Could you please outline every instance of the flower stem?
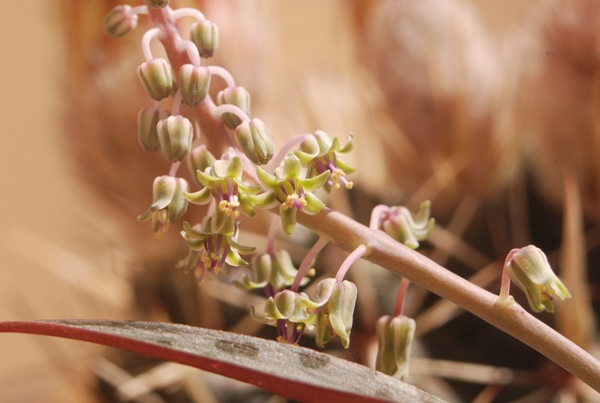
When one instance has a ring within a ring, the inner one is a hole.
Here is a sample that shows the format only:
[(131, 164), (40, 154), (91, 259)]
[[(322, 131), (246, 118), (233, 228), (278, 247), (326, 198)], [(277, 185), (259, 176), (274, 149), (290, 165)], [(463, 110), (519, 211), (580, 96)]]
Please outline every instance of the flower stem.
[(406, 277), (402, 277), (401, 281), (398, 288), (394, 313), (393, 317), (394, 316), (398, 316), (402, 315), (403, 311), (403, 305), (410, 282)]
[(344, 278), (351, 265), (366, 254), (369, 248), (364, 244), (360, 244), (355, 250), (350, 253), (350, 254), (344, 261), (340, 267), (335, 277), (338, 282), (341, 282)]
[(325, 238), (321, 237), (309, 251), (302, 261), (295, 278), (293, 283), (291, 287), (291, 291), (296, 292), (298, 291), (301, 281), (306, 275), (309, 269), (311, 264), (321, 250), (327, 245), (329, 241)]
[(233, 113), (243, 121), (249, 121), (251, 120), (247, 114), (240, 108), (234, 105), (230, 104), (223, 104), (213, 109), (212, 114), (214, 118), (218, 118), (222, 115), (226, 113)]
[(518, 304), (498, 304), (498, 296), (483, 289), (453, 273), (417, 252), (395, 241), (382, 231), (375, 231), (364, 226), (341, 213), (325, 208), (317, 215), (298, 214), (298, 222), (314, 231), (321, 236), (327, 237), (336, 246), (349, 251), (356, 249), (359, 245), (368, 243), (370, 252), (366, 259), (400, 275), (420, 286), (458, 305), (533, 348), (581, 380), (600, 392), (600, 362), (584, 350), (530, 314)]
[(142, 51), (147, 62), (153, 60), (153, 57), (150, 46), (150, 42), (155, 38), (159, 37), (161, 32), (160, 28), (152, 28), (145, 33), (142, 38)]
[(222, 67), (212, 65), (207, 67), (212, 75), (216, 75), (222, 78), (225, 82), (227, 86), (227, 87), (232, 88), (236, 86), (235, 81), (233, 77), (229, 71)]

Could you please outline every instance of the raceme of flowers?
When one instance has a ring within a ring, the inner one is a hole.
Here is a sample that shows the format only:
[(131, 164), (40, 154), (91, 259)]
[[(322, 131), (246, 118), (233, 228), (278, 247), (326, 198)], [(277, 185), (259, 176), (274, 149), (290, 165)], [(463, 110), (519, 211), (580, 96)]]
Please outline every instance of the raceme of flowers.
[[(153, 24), (143, 35), (141, 46), (144, 59), (136, 71), (140, 82), (148, 96), (149, 105), (138, 113), (138, 142), (146, 152), (160, 152), (172, 164), (168, 173), (155, 178), (152, 189), (153, 200), (150, 208), (138, 217), (138, 221), (150, 221), (152, 230), (159, 238), (184, 216), (189, 205), (208, 205), (208, 212), (200, 223), (183, 222), (182, 237), (189, 249), (188, 254), (175, 266), (194, 273), (199, 283), (221, 273), (229, 274), (232, 267), (249, 266), (253, 275), (244, 274), (232, 283), (245, 290), (262, 289), (267, 299), (261, 315), (251, 305), (250, 312), (257, 321), (275, 326), (281, 342), (298, 343), (306, 330), (314, 330), (317, 345), (322, 347), (337, 335), (345, 349), (349, 346), (358, 286), (344, 278), (351, 265), (369, 251), (368, 245), (360, 245), (343, 263), (335, 277), (320, 280), (312, 297), (301, 290), (317, 274), (313, 264), (318, 254), (329, 242), (319, 239), (297, 269), (286, 249), (276, 249), (274, 224), (268, 234), (266, 251), (238, 243), (241, 220), (255, 218), (257, 209), (276, 209), (274, 221), (287, 236), (293, 234), (298, 214), (319, 214), (325, 207), (324, 195), (337, 188), (353, 189), (353, 183), (346, 178), (355, 170), (341, 157), (353, 149), (353, 135), (349, 134), (344, 144), (322, 131), (296, 136), (276, 150), (269, 128), (261, 119), (251, 117), (251, 96), (224, 67), (202, 64), (218, 50), (219, 28), (199, 11), (191, 8), (171, 9), (167, 0), (144, 0), (145, 5), (133, 7), (126, 5), (117, 6), (104, 18), (106, 33), (119, 38), (137, 27), (139, 15), (147, 15)], [(509, 278), (523, 289), (533, 310), (554, 311), (552, 296), (567, 298), (571, 295), (554, 274), (540, 249), (530, 246), (511, 251), (506, 261), (500, 300), (507, 300)], [(376, 323), (379, 346), (376, 369), (405, 379), (408, 372), (408, 357), (415, 327), (413, 320), (400, 313), (409, 280), (403, 279), (399, 288), (394, 316), (384, 316)], [(414, 219), (407, 207), (378, 205), (372, 212), (370, 228), (383, 231), (400, 243), (415, 250), (434, 230), (434, 220), (430, 216), (430, 201), (424, 201)], [(189, 183), (177, 174), (184, 162), (198, 190), (192, 191)], [(154, 57), (151, 46), (152, 41), (160, 41), (169, 58)], [(180, 32), (177, 20), (190, 17), (194, 21), (187, 33)], [(209, 89), (217, 79), (226, 85), (213, 99)]]

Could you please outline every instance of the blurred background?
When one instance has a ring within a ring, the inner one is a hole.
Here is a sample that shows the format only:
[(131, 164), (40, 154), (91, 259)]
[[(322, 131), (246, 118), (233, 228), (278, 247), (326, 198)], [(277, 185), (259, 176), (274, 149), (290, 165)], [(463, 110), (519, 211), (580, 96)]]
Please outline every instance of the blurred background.
[[(446, 267), (495, 292), (499, 289), (500, 265), (509, 249), (534, 243), (546, 251), (575, 298), (559, 305), (557, 314), (539, 316), (593, 353), (597, 339), (600, 166), (599, 104), (600, 1), (588, 0), (368, 1), (178, 1), (175, 6), (196, 5), (219, 26), (222, 44), (213, 63), (225, 66), (252, 95), (253, 114), (268, 123), (279, 144), (296, 134), (323, 130), (342, 139), (353, 131), (357, 144), (350, 158), (357, 169), (354, 191), (334, 193), (328, 203), (366, 224), (371, 208), (379, 203), (403, 204), (415, 211), (422, 200), (431, 199), (438, 227), (422, 251)], [(111, 0), (4, 1), (0, 20), (3, 90), (1, 111), (4, 123), (2, 219), (5, 227), (0, 239), (0, 312), (2, 320), (66, 318), (133, 319), (171, 321), (271, 337), (273, 332), (251, 322), (246, 314), (249, 301), (223, 280), (199, 289), (192, 277), (171, 269), (185, 251), (174, 230), (161, 243), (135, 217), (149, 205), (152, 179), (168, 170), (167, 162), (142, 152), (135, 137), (137, 111), (148, 103), (134, 74), (142, 59), (139, 41), (148, 24), (143, 16), (138, 29), (122, 39), (109, 38), (102, 32), (102, 18), (118, 2)], [(0, 402), (167, 401), (278, 401), (257, 390), (179, 366), (157, 363), (83, 343), (31, 336), (3, 334), (0, 352)], [(527, 348), (414, 286), (406, 313), (416, 318), (418, 338), (409, 382), (450, 401), (593, 401), (599, 397)], [(351, 349), (347, 354), (334, 345), (330, 350), (354, 361), (373, 364), (375, 319), (391, 311), (397, 278), (367, 263), (351, 271), (361, 291)], [(328, 249), (319, 264), (334, 267), (346, 255)], [(303, 233), (292, 241), (300, 257), (311, 238)], [(252, 231), (257, 242), (261, 239), (261, 226)], [(526, 303), (520, 291), (514, 291), (517, 300)]]

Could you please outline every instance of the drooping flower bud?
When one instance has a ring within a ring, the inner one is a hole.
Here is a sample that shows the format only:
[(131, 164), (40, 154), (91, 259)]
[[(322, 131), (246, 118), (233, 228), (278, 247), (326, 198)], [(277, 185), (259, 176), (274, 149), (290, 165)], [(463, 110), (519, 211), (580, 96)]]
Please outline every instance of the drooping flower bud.
[(160, 120), (165, 119), (169, 116), (169, 112), (163, 109), (149, 108), (143, 108), (138, 115), (138, 140), (140, 144), (145, 151), (151, 152), (160, 151), (160, 144), (157, 131), (157, 125)]
[(182, 161), (190, 152), (193, 138), (193, 127), (190, 121), (181, 115), (169, 117), (160, 121), (157, 125), (158, 136), (161, 150), (166, 159), (172, 162)]
[[(350, 341), (349, 339), (353, 321), (353, 315), (357, 297), (358, 290), (355, 284), (346, 280), (340, 282), (333, 278), (329, 278), (322, 281), (318, 284), (315, 292), (314, 303), (324, 307), (317, 315), (315, 343), (322, 348), (334, 335), (338, 335), (341, 339), (343, 347), (348, 349)], [(300, 299), (296, 303), (300, 306), (310, 302), (305, 299)]]
[(376, 324), (376, 331), (378, 338), (378, 350), (376, 362), (376, 369), (388, 375), (393, 376), (397, 374), (401, 380), (405, 379), (408, 375), (408, 369), (410, 350), (416, 327), (415, 321), (408, 317), (402, 315), (396, 317), (384, 316), (379, 319)]
[(259, 119), (253, 119), (249, 121), (242, 122), (235, 130), (235, 138), (238, 144), (246, 156), (255, 164), (260, 165), (268, 163), (272, 157), (274, 152), (274, 146), (270, 131), (264, 122)]
[(140, 80), (146, 91), (154, 100), (159, 101), (171, 95), (173, 84), (173, 80), (171, 68), (166, 59), (158, 58), (147, 62), (145, 62), (138, 67), (137, 73)]
[[(357, 297), (358, 290), (356, 285), (349, 281), (345, 280), (340, 283), (336, 280), (326, 307), (330, 329), (341, 338), (342, 344), (344, 348), (348, 348), (350, 341), (350, 334), (353, 323), (353, 315)], [(317, 345), (319, 345), (319, 341), (324, 339), (318, 336), (316, 340)], [(317, 333), (319, 336), (322, 332), (318, 330)]]
[(505, 270), (512, 281), (525, 292), (529, 304), (532, 310), (539, 312), (545, 310), (549, 312), (554, 312), (554, 308), (552, 297), (556, 294), (561, 300), (572, 297), (564, 285), (554, 273), (545, 255), (542, 250), (532, 245), (529, 245), (523, 248), (513, 250), (509, 253), (510, 259), (506, 262)]
[(182, 102), (190, 106), (193, 106), (198, 104), (205, 98), (208, 93), (211, 79), (211, 75), (209, 69), (203, 66), (195, 66), (191, 64), (184, 64), (181, 68), (179, 74), (179, 87), (182, 98)]
[(201, 182), (197, 178), (197, 171), (205, 172), (206, 168), (211, 167), (215, 163), (216, 159), (211, 152), (207, 149), (205, 145), (201, 145), (201, 146), (194, 148), (190, 153), (187, 159), (187, 163), (191, 176), (195, 179), (198, 184), (202, 186)]
[(431, 205), (430, 201), (424, 201), (421, 205), (416, 217), (413, 218), (410, 212), (406, 207), (398, 206), (391, 207), (380, 217), (381, 229), (393, 238), (398, 241), (413, 249), (419, 248), (419, 241), (425, 240), (433, 230), (436, 221), (430, 217), (430, 211)]
[(203, 20), (192, 25), (190, 37), (191, 41), (197, 46), (200, 56), (204, 58), (209, 58), (213, 56), (218, 47), (219, 35), (217, 25), (211, 21)]
[(265, 317), (272, 319), (287, 319), (291, 317), (294, 312), (295, 308), (296, 293), (286, 289), (278, 293), (274, 297), (270, 297), (267, 301), (265, 305)]
[[(217, 96), (217, 105), (232, 104), (238, 107), (248, 115), (250, 115), (250, 93), (244, 88), (239, 86), (237, 87), (229, 87), (219, 92)], [(230, 130), (235, 130), (237, 126), (241, 124), (242, 120), (234, 114), (230, 113), (223, 113), (222, 118), (224, 123)]]
[(119, 5), (112, 9), (104, 18), (104, 26), (105, 30), (110, 36), (117, 37), (121, 37), (137, 27), (138, 21), (138, 15), (131, 13), (132, 7), (128, 5)]
[(149, 8), (154, 9), (158, 9), (166, 7), (169, 3), (169, 0), (144, 0), (144, 2)]
[[(274, 253), (265, 253), (254, 257), (251, 262), (251, 266), (254, 274), (254, 281), (250, 280), (247, 275), (243, 275), (240, 282), (234, 282), (235, 285), (241, 288), (249, 290), (249, 289), (262, 288), (270, 284), (274, 290), (279, 290), (284, 287), (292, 285), (296, 277), (297, 271), (287, 250), (281, 250)], [(304, 285), (309, 281), (309, 277), (305, 277), (299, 285)]]
[(157, 177), (154, 181), (153, 186), (153, 202), (150, 208), (145, 212), (138, 216), (138, 221), (152, 220), (152, 230), (159, 239), (168, 230), (169, 226), (180, 218), (186, 211), (188, 202), (183, 193), (189, 190), (187, 182), (183, 179), (165, 175)]

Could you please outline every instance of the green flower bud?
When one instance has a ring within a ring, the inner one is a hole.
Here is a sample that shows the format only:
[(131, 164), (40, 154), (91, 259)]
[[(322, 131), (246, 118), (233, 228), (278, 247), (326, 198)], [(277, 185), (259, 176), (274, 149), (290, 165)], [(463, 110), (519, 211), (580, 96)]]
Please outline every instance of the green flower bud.
[(191, 30), (190, 39), (198, 48), (200, 56), (204, 58), (209, 58), (213, 56), (218, 47), (219, 34), (217, 25), (207, 20), (203, 20), (192, 25)]
[[(241, 277), (241, 282), (234, 282), (235, 285), (244, 289), (249, 289), (262, 288), (269, 284), (276, 290), (280, 290), (284, 287), (291, 286), (296, 278), (297, 271), (288, 252), (283, 250), (272, 253), (265, 253), (254, 257), (251, 262), (251, 266), (253, 270), (254, 278), (253, 282), (245, 275)], [(306, 276), (299, 285), (305, 285), (310, 279)]]
[(205, 145), (201, 145), (201, 146), (194, 148), (190, 153), (187, 159), (188, 168), (192, 176), (199, 185), (203, 186), (197, 177), (197, 171), (205, 172), (206, 168), (212, 167), (216, 160), (212, 153), (207, 149)]
[(173, 80), (171, 68), (169, 64), (165, 59), (159, 58), (144, 63), (138, 67), (137, 73), (140, 80), (146, 91), (154, 100), (159, 101), (171, 95), (173, 84)]
[(104, 18), (104, 26), (105, 30), (110, 36), (117, 37), (121, 37), (137, 27), (138, 22), (138, 18), (137, 14), (131, 14), (132, 7), (128, 5), (119, 5), (112, 9)]
[[(217, 96), (217, 105), (230, 104), (238, 107), (248, 115), (250, 115), (250, 94), (243, 87), (237, 86), (239, 87), (229, 87), (219, 92)], [(234, 114), (230, 113), (226, 113), (222, 115), (223, 123), (231, 130), (235, 130), (237, 126), (241, 124), (242, 120)]]
[(532, 245), (519, 249), (513, 249), (509, 254), (510, 259), (507, 262), (505, 268), (510, 279), (520, 288), (525, 292), (529, 304), (532, 310), (539, 312), (545, 310), (549, 312), (554, 312), (554, 307), (552, 299), (555, 294), (562, 300), (572, 297), (564, 285), (553, 272), (545, 254), (538, 248)]
[(246, 156), (255, 164), (260, 165), (268, 163), (272, 157), (274, 152), (274, 146), (270, 131), (264, 122), (259, 119), (252, 119), (252, 121), (246, 121), (241, 123), (235, 130), (235, 138), (238, 144)]
[(353, 321), (353, 315), (358, 291), (355, 284), (346, 280), (339, 282), (336, 279), (330, 278), (322, 281), (318, 284), (315, 293), (315, 302), (320, 303), (326, 302), (323, 310), (318, 314), (317, 325), (317, 333), (315, 341), (319, 347), (323, 347), (334, 335), (338, 335), (341, 339), (344, 348), (349, 348), (349, 339)]
[(265, 318), (272, 319), (288, 319), (293, 315), (295, 308), (296, 293), (289, 290), (283, 290), (275, 295), (274, 297), (270, 297), (267, 301), (265, 305)]
[(211, 75), (209, 69), (203, 66), (195, 66), (191, 64), (184, 64), (181, 68), (179, 74), (179, 87), (182, 98), (182, 102), (190, 106), (193, 106), (198, 104), (205, 98), (208, 93), (211, 79)]
[(138, 115), (138, 140), (144, 151), (153, 152), (160, 150), (160, 144), (157, 131), (157, 125), (160, 120), (165, 119), (169, 116), (169, 112), (163, 109), (149, 108), (143, 108)]
[(383, 316), (376, 322), (376, 331), (378, 339), (378, 350), (376, 362), (376, 369), (388, 375), (393, 376), (397, 374), (403, 381), (408, 375), (408, 370), (410, 350), (416, 327), (416, 324), (414, 320), (405, 316), (389, 317), (391, 316)]
[(165, 175), (157, 177), (154, 181), (153, 186), (153, 203), (149, 209), (138, 217), (138, 221), (143, 221), (151, 219), (153, 232), (159, 237), (168, 230), (169, 226), (180, 218), (186, 211), (188, 202), (183, 193), (189, 190), (187, 182), (183, 179)]
[(166, 7), (169, 4), (169, 0), (144, 0), (144, 3), (151, 9), (158, 9)]
[(157, 125), (158, 136), (161, 150), (165, 158), (172, 162), (182, 161), (190, 153), (193, 137), (193, 128), (190, 121), (182, 116), (178, 115), (169, 117), (160, 121)]

